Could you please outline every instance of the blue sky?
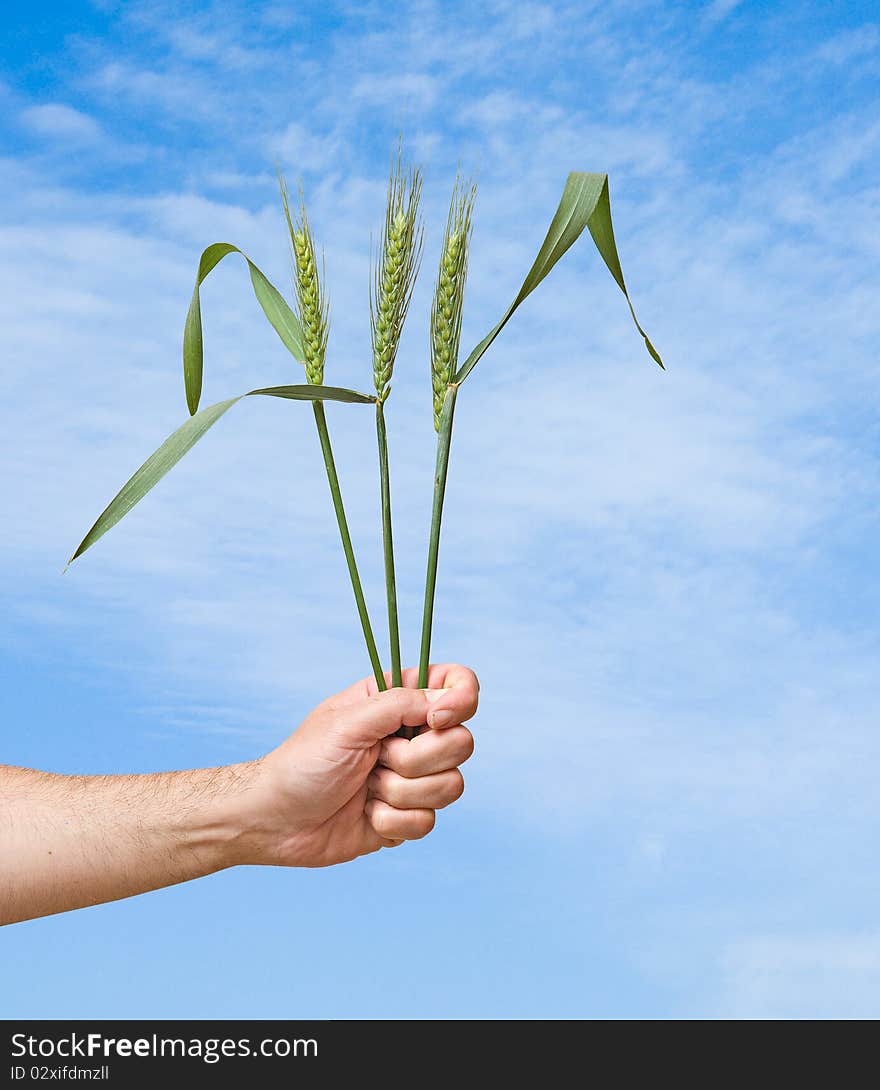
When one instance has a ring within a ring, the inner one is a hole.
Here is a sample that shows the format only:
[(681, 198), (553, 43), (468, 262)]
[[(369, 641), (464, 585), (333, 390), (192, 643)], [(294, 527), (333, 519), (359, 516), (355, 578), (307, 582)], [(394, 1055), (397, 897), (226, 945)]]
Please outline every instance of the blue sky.
[[(322, 697), (367, 672), (306, 408), (247, 402), (230, 414), (148, 499), (62, 579), (63, 560), (121, 481), (186, 416), (179, 360), (183, 319), (201, 248), (221, 238), (242, 245), (279, 285), (287, 284), (286, 247), (273, 176), (276, 163), (306, 188), (314, 231), (325, 246), (334, 318), (327, 377), (341, 385), (367, 386), (369, 232), (380, 225), (388, 157), (400, 130), (425, 172), (428, 272), (457, 164), (480, 178), (463, 343), (468, 347), (498, 319), (529, 266), (569, 169), (609, 171), (621, 258), (639, 315), (670, 366), (665, 376), (647, 359), (618, 292), (586, 241), (579, 243), (503, 333), (460, 397), (441, 561), (435, 656), (473, 664), (484, 685), (466, 794), (425, 842), (327, 872), (237, 870), (135, 900), (2, 930), (3, 1016), (335, 1017), (820, 1016), (880, 1014), (878, 830), (878, 333), (880, 28), (872, 4), (714, 3), (364, 3), (118, 4), (8, 5), (2, 53), (0, 325), (6, 394), (2, 410), (2, 761), (73, 772), (150, 771), (246, 759), (274, 745)], [(418, 285), (389, 407), (404, 646), (415, 656), (433, 453), (425, 335), (431, 275)], [(205, 287), (206, 403), (296, 374), (230, 257)], [(365, 581), (378, 623), (382, 596), (371, 421), (355, 407), (328, 408)]]

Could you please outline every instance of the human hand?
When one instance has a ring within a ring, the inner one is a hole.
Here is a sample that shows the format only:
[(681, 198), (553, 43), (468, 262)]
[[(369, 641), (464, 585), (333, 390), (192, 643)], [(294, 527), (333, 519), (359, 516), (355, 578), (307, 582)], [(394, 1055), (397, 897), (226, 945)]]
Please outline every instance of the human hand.
[[(426, 835), (434, 825), (434, 811), (458, 799), (464, 787), (459, 767), (471, 754), (474, 740), (462, 722), (474, 715), (478, 699), (477, 677), (463, 666), (432, 666), (427, 690), (417, 689), (417, 671), (405, 672), (404, 687), (380, 693), (371, 678), (320, 704), (287, 741), (263, 758), (243, 764), (134, 775), (70, 776), (0, 765), (0, 841), (0, 925), (113, 900), (193, 879), (239, 864), (326, 866)], [(393, 736), (401, 726), (422, 727), (413, 740)]]
[[(246, 810), (240, 840), (241, 862), (296, 866), (328, 866), (429, 834), (435, 823), (435, 811), (460, 798), (464, 785), (459, 767), (473, 752), (473, 736), (463, 724), (475, 714), (480, 689), (474, 672), (460, 665), (434, 665), (429, 672), (428, 690), (417, 689), (418, 670), (403, 671), (403, 687), (379, 693), (374, 678), (366, 679), (320, 704), (285, 742), (262, 759), (244, 767), (244, 790), (237, 793)], [(393, 736), (402, 725), (423, 728), (412, 740)]]

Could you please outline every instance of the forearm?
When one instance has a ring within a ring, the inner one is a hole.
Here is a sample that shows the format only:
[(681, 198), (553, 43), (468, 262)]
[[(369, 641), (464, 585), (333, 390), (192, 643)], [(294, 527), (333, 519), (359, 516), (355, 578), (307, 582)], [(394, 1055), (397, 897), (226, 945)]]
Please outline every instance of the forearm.
[(245, 859), (248, 830), (241, 824), (241, 796), (249, 791), (251, 764), (148, 775), (102, 776), (63, 776), (0, 765), (0, 925), (121, 898), (206, 875)]

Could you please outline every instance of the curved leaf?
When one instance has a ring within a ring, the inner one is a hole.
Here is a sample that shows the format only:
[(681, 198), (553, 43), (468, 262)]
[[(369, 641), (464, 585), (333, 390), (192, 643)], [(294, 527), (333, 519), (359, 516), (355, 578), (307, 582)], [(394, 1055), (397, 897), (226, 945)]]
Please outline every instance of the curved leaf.
[(183, 364), (187, 404), (191, 415), (197, 412), (201, 394), (203, 369), (203, 341), (200, 302), (200, 286), (209, 274), (224, 257), (231, 253), (240, 253), (245, 259), (248, 265), (254, 293), (268, 320), (292, 355), (300, 362), (304, 362), (301, 325), (281, 294), (255, 264), (237, 247), (228, 243), (214, 243), (205, 249), (200, 259), (196, 283), (185, 323), (183, 347)]
[(263, 388), (212, 405), (194, 414), (159, 447), (123, 486), (94, 523), (68, 562), (74, 561), (128, 513), (230, 408), (245, 397), (261, 395), (301, 401), (322, 401), (327, 400), (358, 404), (374, 404), (376, 397), (343, 388), (302, 384)]
[(300, 401), (332, 401), (353, 404), (375, 404), (377, 399), (375, 395), (362, 393), (354, 390), (321, 384), (298, 384), (256, 389), (240, 396), (239, 400), (243, 397), (261, 395)]
[(571, 172), (568, 177), (560, 202), (538, 254), (516, 297), (498, 323), (475, 347), (456, 373), (455, 380), (459, 384), (468, 376), (518, 307), (549, 273), (554, 266), (587, 227), (606, 265), (626, 298), (636, 327), (643, 338), (649, 354), (663, 368), (662, 360), (637, 319), (625, 284), (613, 232), (607, 174)]

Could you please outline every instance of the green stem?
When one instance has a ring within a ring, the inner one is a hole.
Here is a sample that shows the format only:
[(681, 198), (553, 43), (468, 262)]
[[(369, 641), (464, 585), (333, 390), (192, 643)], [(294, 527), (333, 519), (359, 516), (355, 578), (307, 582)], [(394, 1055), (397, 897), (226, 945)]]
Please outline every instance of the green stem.
[(379, 690), (383, 691), (387, 688), (369, 618), (345, 513), (322, 401), (316, 401), (312, 403), (326, 470), (337, 521), (366, 645)]
[(418, 682), (419, 688), (427, 688), (428, 681), (433, 615), (441, 524), (447, 476), (455, 404), (458, 388), (457, 384), (452, 384), (447, 389), (440, 419), (434, 486), (431, 529), (429, 543)]
[(383, 401), (379, 399), (376, 403), (376, 418), (381, 494), (383, 543), (392, 679), (392, 687), (402, 687), (402, 680), (398, 614), (393, 544), (389, 468), (387, 440)]

